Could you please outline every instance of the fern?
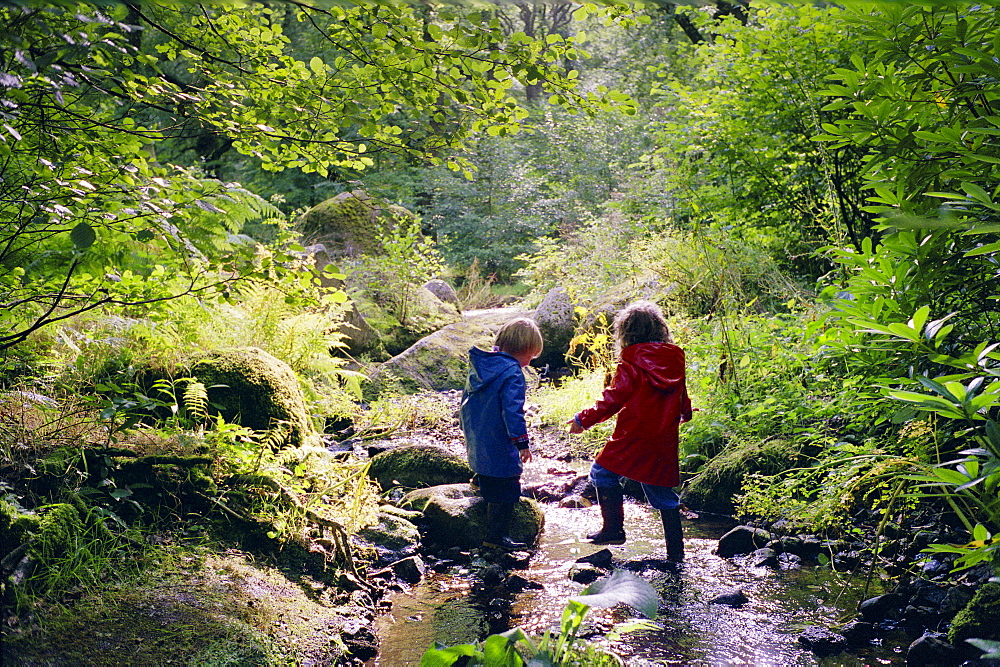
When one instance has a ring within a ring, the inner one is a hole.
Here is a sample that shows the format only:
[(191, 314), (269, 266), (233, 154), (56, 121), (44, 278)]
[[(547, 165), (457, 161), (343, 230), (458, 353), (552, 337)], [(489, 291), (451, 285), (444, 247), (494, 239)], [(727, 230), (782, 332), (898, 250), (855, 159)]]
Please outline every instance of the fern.
[(183, 398), (186, 414), (192, 419), (204, 420), (208, 418), (208, 409), (209, 405), (207, 389), (202, 382), (196, 380), (190, 382), (186, 387), (183, 394)]

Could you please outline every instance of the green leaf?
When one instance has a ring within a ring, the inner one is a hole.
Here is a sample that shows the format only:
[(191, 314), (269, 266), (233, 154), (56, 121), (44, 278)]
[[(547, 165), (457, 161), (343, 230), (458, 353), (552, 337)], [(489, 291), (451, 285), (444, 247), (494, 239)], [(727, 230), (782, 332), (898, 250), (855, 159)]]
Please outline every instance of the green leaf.
[(645, 580), (630, 572), (623, 570), (616, 570), (609, 576), (599, 579), (588, 586), (581, 595), (572, 597), (569, 599), (594, 608), (608, 608), (620, 603), (627, 604), (647, 618), (652, 618), (656, 615), (659, 603), (659, 598), (654, 588)]
[(85, 250), (91, 247), (96, 240), (96, 232), (87, 222), (80, 222), (70, 231), (70, 237), (73, 244), (78, 250)]

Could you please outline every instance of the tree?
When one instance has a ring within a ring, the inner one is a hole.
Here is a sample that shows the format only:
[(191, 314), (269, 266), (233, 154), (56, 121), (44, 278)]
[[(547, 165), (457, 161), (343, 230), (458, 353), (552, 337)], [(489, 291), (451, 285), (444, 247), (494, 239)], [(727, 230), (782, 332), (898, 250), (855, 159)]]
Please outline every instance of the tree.
[[(624, 95), (586, 93), (555, 63), (580, 57), (572, 38), (551, 42), (534, 40), (521, 33), (505, 37), (497, 20), (456, 8), (441, 8), (429, 23), (415, 8), (387, 3), (321, 8), (289, 4), (236, 6), (177, 5), (23, 6), (0, 8), (0, 30), (5, 48), (0, 51), (0, 262), (0, 350), (18, 344), (40, 328), (78, 313), (108, 306), (141, 307), (186, 293), (222, 290), (232, 280), (266, 276), (278, 263), (261, 255), (238, 233), (247, 219), (276, 217), (276, 209), (241, 188), (208, 177), (201, 168), (178, 169), (157, 160), (157, 149), (174, 142), (211, 136), (222, 145), (258, 159), (264, 170), (295, 168), (324, 175), (335, 169), (369, 168), (373, 152), (396, 152), (438, 162), (481, 130), (502, 136), (517, 131), (526, 113), (509, 94), (514, 85), (543, 81), (557, 103), (584, 110), (628, 102)], [(285, 26), (306, 25), (317, 51), (306, 60), (292, 52)], [(468, 168), (461, 159), (448, 159), (451, 169)]]

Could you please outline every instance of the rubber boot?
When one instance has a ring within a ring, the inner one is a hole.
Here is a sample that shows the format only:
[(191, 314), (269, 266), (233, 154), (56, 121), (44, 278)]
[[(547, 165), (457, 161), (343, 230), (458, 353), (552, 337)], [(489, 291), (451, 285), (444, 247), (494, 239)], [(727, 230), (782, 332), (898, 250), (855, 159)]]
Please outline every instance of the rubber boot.
[(514, 541), (509, 536), (509, 528), (513, 516), (514, 504), (487, 503), (486, 536), (483, 542), (484, 547), (512, 550), (522, 550), (527, 548), (527, 544)]
[(621, 489), (617, 490), (598, 487), (597, 494), (603, 523), (602, 527), (598, 532), (590, 534), (586, 537), (594, 544), (623, 544), (626, 538), (623, 525), (624, 521), (623, 493)]
[(668, 560), (676, 562), (684, 561), (684, 555), (683, 534), (679, 508), (660, 510), (664, 533)]

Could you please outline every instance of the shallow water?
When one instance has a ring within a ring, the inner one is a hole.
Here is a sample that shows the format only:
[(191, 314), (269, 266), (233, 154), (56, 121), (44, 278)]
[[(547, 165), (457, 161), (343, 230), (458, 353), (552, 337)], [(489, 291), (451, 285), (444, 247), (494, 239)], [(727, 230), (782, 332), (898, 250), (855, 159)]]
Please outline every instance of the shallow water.
[[(627, 544), (610, 547), (618, 564), (630, 560), (632, 569), (651, 582), (662, 598), (656, 620), (662, 629), (628, 634), (609, 645), (602, 637), (615, 623), (628, 619), (628, 609), (590, 610), (581, 634), (612, 649), (630, 665), (875, 665), (903, 664), (903, 653), (897, 648), (873, 645), (860, 655), (846, 653), (821, 660), (797, 644), (797, 637), (807, 625), (830, 625), (851, 619), (864, 585), (864, 574), (846, 575), (815, 567), (780, 571), (752, 567), (740, 559), (723, 559), (711, 554), (719, 537), (734, 524), (702, 519), (685, 523), (686, 561), (677, 572), (665, 571), (661, 560), (665, 552), (658, 515), (646, 506), (628, 503), (626, 509)], [(557, 625), (568, 597), (580, 593), (584, 586), (568, 578), (577, 558), (605, 548), (586, 543), (584, 535), (599, 527), (599, 508), (573, 509), (546, 507), (546, 526), (542, 540), (527, 569), (515, 572), (545, 588), (513, 594), (478, 583), (467, 569), (431, 574), (409, 592), (395, 596), (391, 612), (379, 620), (380, 654), (369, 665), (393, 667), (418, 664), (424, 651), (436, 641), (449, 645), (471, 642), (518, 625), (531, 635)], [(739, 586), (751, 600), (738, 609), (707, 603), (712, 597)], [(868, 597), (882, 591), (869, 587)]]

